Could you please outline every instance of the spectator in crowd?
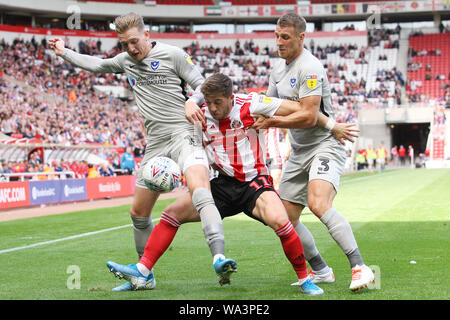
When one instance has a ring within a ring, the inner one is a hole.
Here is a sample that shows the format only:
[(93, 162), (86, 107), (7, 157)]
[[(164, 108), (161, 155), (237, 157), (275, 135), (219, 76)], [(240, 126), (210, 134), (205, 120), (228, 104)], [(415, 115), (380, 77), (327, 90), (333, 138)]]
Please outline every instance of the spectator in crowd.
[(132, 174), (135, 168), (135, 162), (134, 157), (132, 153), (132, 149), (131, 146), (128, 146), (123, 154), (121, 158), (120, 166), (122, 170), (124, 170), (130, 175)]
[(100, 175), (100, 176), (105, 177), (111, 176), (115, 176), (114, 170), (113, 170), (112, 166), (108, 163), (105, 162), (100, 165), (98, 170)]
[(87, 178), (95, 178), (100, 177), (100, 174), (97, 169), (93, 164), (89, 163), (88, 166), (88, 173)]

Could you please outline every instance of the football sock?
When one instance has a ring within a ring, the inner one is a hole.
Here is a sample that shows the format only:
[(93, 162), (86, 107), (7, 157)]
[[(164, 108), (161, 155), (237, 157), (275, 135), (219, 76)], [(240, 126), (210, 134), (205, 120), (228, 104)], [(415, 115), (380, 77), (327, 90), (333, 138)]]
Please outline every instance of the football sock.
[(305, 257), (310, 265), (312, 270), (317, 274), (323, 274), (329, 272), (329, 268), (328, 266), (321, 256), (315, 244), (314, 238), (308, 228), (299, 221), (296, 226), (295, 229), (301, 241), (304, 251)]
[(336, 242), (347, 256), (349, 260), (351, 268), (358, 264), (359, 265), (363, 265), (364, 263), (360, 254), (358, 248), (352, 229), (349, 223), (346, 218), (341, 215), (335, 208), (330, 208), (320, 219), (325, 225), (328, 229), (329, 233)]
[(280, 228), (275, 230), (275, 232), (281, 240), (282, 246), (286, 256), (291, 263), (299, 279), (304, 279), (308, 277), (308, 272), (302, 244), (299, 237), (290, 221), (288, 221), (284, 226)]
[(146, 277), (148, 277), (151, 271), (144, 265), (140, 263), (137, 263), (136, 266), (140, 273)]
[(161, 216), (160, 222), (156, 225), (153, 231), (148, 239), (143, 256), (140, 258), (139, 263), (145, 266), (149, 270), (151, 270), (157, 261), (164, 253), (172, 242), (181, 224), (173, 217), (169, 215), (164, 211)]
[(215, 204), (210, 190), (203, 188), (197, 188), (192, 195), (192, 201), (200, 216), (203, 231), (210, 250), (213, 257), (219, 254), (225, 255), (225, 244), (224, 235), (221, 216)]
[(154, 227), (151, 217), (145, 217), (143, 218), (139, 217), (131, 216), (133, 227), (133, 231), (136, 250), (138, 254), (139, 258), (144, 254), (144, 250), (148, 239)]
[(216, 254), (213, 258), (213, 264), (219, 259), (225, 259), (225, 256), (222, 254)]

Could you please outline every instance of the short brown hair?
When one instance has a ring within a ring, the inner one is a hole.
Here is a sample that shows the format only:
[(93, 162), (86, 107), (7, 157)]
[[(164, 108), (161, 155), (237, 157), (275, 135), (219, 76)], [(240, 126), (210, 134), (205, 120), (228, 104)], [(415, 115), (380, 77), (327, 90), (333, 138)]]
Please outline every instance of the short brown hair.
[(115, 32), (121, 34), (134, 27), (136, 27), (139, 31), (143, 31), (145, 29), (145, 25), (142, 16), (139, 15), (133, 12), (126, 14), (115, 18), (114, 24), (115, 24)]
[(301, 33), (306, 31), (306, 21), (303, 17), (298, 15), (299, 14), (291, 13), (287, 13), (279, 18), (277, 22), (277, 24), (281, 27), (287, 27), (292, 26), (297, 33)]
[(232, 95), (233, 86), (232, 81), (229, 77), (221, 73), (216, 73), (205, 80), (202, 85), (201, 90), (204, 96), (219, 94), (221, 94), (225, 97), (228, 97)]

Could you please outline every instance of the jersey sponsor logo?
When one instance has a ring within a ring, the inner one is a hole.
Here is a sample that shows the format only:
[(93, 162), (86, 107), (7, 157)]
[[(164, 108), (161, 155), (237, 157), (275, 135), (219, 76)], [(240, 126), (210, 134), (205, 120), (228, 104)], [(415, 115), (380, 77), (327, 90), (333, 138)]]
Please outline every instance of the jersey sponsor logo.
[(263, 103), (267, 104), (271, 104), (273, 101), (274, 100), (270, 97), (264, 96), (263, 99)]
[(312, 89), (316, 88), (317, 84), (317, 75), (310, 75), (306, 77), (306, 81), (307, 85), (308, 88)]
[(291, 78), (290, 80), (290, 84), (291, 88), (294, 88), (295, 84), (296, 86), (297, 79), (295, 78)]
[(129, 84), (130, 82), (131, 87), (135, 86), (136, 82), (136, 79), (132, 76), (130, 75), (128, 78)]
[(151, 68), (153, 71), (157, 71), (158, 67), (159, 69), (160, 62), (158, 61), (152, 61), (150, 64)]
[(153, 74), (146, 77), (140, 77), (136, 78), (132, 76), (129, 76), (128, 80), (132, 87), (137, 86), (148, 86), (166, 84), (168, 83), (167, 77), (165, 75), (157, 74)]
[(193, 63), (190, 56), (188, 55), (186, 55), (185, 58), (187, 62), (191, 65), (193, 65)]

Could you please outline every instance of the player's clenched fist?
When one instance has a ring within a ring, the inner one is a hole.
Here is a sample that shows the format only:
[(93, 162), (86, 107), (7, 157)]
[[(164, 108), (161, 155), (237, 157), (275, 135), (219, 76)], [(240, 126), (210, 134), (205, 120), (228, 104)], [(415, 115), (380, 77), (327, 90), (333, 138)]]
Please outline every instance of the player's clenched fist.
[(63, 54), (65, 47), (64, 41), (63, 40), (59, 38), (54, 38), (56, 39), (50, 39), (49, 42), (49, 46), (55, 53), (55, 54), (59, 56)]

